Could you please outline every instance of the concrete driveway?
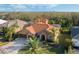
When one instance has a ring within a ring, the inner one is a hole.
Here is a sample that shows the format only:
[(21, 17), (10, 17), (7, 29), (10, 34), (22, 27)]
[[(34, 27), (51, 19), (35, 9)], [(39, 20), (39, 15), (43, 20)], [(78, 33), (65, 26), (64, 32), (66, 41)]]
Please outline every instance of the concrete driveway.
[(7, 54), (17, 54), (19, 50), (23, 48), (27, 42), (28, 41), (24, 38), (17, 38), (15, 41), (11, 42), (6, 45), (2, 47), (4, 53), (5, 52)]

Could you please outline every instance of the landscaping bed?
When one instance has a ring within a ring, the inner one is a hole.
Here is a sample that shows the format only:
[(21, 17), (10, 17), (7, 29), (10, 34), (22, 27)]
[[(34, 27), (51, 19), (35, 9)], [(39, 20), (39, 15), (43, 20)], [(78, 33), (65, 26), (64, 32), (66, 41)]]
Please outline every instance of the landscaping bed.
[(0, 42), (0, 46), (4, 46), (5, 45), (9, 43), (7, 42)]

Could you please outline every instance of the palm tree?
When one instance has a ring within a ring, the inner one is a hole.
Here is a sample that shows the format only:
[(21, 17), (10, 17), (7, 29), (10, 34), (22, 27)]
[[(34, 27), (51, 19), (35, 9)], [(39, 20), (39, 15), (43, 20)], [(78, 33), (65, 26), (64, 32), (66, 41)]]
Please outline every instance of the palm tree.
[(6, 39), (10, 41), (13, 39), (13, 34), (15, 34), (15, 29), (16, 29), (18, 25), (17, 26), (17, 21), (15, 24), (10, 27), (4, 28), (3, 31), (4, 32), (3, 39)]
[(29, 41), (27, 47), (28, 45), (28, 50), (27, 48), (26, 53), (35, 54), (48, 53), (50, 52), (45, 48), (42, 48), (41, 44), (38, 38), (34, 37), (30, 37), (32, 38), (29, 38)]
[(6, 34), (8, 30), (9, 29), (5, 27), (2, 29), (3, 35), (1, 37), (2, 39), (7, 40), (8, 38)]
[(53, 28), (51, 32), (53, 33), (54, 37), (54, 41), (55, 43), (59, 43), (59, 38), (58, 38), (60, 33), (59, 29), (60, 31), (60, 28)]
[(8, 39), (10, 42), (13, 38), (13, 34), (15, 34), (15, 31), (17, 27), (18, 29), (17, 21), (15, 24), (8, 28), (7, 35), (8, 35)]
[(11, 41), (13, 38), (13, 36), (12, 36), (15, 32), (14, 27), (9, 27), (6, 35), (8, 36), (8, 40)]

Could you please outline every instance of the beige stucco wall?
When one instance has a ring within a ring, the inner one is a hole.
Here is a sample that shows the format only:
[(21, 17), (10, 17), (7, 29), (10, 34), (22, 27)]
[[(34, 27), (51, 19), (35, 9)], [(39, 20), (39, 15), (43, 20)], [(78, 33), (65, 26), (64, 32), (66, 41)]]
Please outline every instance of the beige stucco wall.
[(46, 41), (49, 37), (50, 40), (50, 36), (53, 37), (53, 34), (46, 30), (43, 30), (45, 31), (41, 31), (39, 34), (41, 39), (42, 34), (43, 35), (45, 35), (45, 39)]

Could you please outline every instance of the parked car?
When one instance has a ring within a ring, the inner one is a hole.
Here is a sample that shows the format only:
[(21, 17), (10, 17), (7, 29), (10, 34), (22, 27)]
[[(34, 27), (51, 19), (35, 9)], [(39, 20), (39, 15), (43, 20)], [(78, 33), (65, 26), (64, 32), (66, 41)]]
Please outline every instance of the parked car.
[(79, 47), (79, 34), (77, 35), (76, 36), (72, 38), (73, 46), (78, 47)]
[(79, 26), (74, 26), (71, 31), (71, 34), (73, 46), (78, 47), (79, 47)]

